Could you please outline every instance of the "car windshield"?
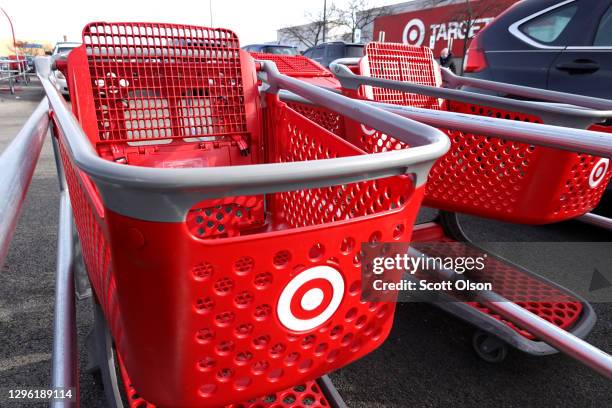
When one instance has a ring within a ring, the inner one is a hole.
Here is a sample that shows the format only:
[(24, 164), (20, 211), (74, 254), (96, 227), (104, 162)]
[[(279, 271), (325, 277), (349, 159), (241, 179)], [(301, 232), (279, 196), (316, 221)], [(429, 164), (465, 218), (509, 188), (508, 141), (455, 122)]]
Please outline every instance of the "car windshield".
[(265, 47), (263, 51), (266, 53), (281, 55), (298, 55), (299, 53), (297, 49), (298, 48), (290, 47), (281, 47), (267, 46), (269, 47)]
[(364, 53), (364, 50), (363, 45), (348, 45), (346, 48), (346, 57), (363, 57)]

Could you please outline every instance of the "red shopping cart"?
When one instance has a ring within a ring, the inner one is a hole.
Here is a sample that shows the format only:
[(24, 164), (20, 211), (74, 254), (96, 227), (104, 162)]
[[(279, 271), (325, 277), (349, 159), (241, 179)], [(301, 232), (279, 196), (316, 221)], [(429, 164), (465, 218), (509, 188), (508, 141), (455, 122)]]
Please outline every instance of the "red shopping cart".
[[(596, 207), (612, 175), (608, 170), (609, 159), (595, 156), (542, 147), (461, 131), (449, 131), (452, 147), (448, 154), (433, 167), (428, 185), (424, 204), (444, 210), (471, 214), (517, 223), (540, 224), (561, 221), (582, 215)], [(587, 119), (593, 112), (556, 106), (548, 107), (524, 101), (503, 99), (454, 90), (439, 94), (426, 91), (441, 87), (443, 80), (440, 69), (429, 48), (387, 43), (369, 43), (359, 64), (362, 77), (414, 84), (413, 93), (369, 82), (350, 92), (358, 92), (359, 97), (392, 104), (472, 114), (525, 122), (533, 122), (581, 126), (585, 124), (570, 114)], [(368, 138), (363, 137), (350, 140), (368, 152), (393, 149), (404, 145), (375, 131)], [(345, 77), (350, 77), (350, 71), (344, 69), (338, 79), (346, 84)], [(605, 119), (607, 114), (592, 117), (591, 122)], [(445, 78), (456, 79), (451, 73), (445, 72)], [(493, 102), (488, 107), (482, 103)]]
[[(149, 402), (165, 406), (216, 406), (244, 401), (311, 381), (370, 352), (385, 340), (393, 322), (394, 304), (360, 301), (360, 242), (408, 240), (420, 205), (429, 168), (448, 148), (448, 139), (438, 130), (282, 75), (270, 62), (261, 63), (260, 72), (270, 86), (260, 103), (254, 59), (240, 49), (236, 35), (229, 30), (153, 23), (91, 23), (83, 30), (83, 45), (70, 53), (66, 66), (73, 111), (84, 131), (68, 115), (54, 122), (87, 272), (122, 365), (125, 382)], [(369, 155), (283, 104), (275, 92), (283, 88), (348, 118), (352, 118), (409, 143), (413, 148)]]
[[(426, 193), (425, 204), (443, 210), (438, 219), (444, 229), (435, 224), (424, 224), (415, 231), (414, 242), (447, 242), (456, 240), (465, 241), (466, 251), (472, 246), (460, 227), (456, 214), (445, 211), (461, 212), (518, 223), (543, 223), (559, 221), (582, 215), (597, 205), (612, 175), (607, 170), (609, 159), (586, 154), (523, 143), (471, 132), (456, 127), (447, 130), (452, 143), (451, 149), (432, 169)], [(460, 80), (449, 72), (441, 72), (429, 48), (387, 43), (371, 43), (366, 46), (365, 55), (358, 63), (361, 76), (376, 79), (370, 82), (349, 83), (345, 80), (354, 76), (346, 69), (340, 71), (339, 80), (350, 87), (344, 91), (355, 97), (391, 104), (438, 111), (449, 111), (522, 122), (542, 123), (544, 118), (546, 122), (581, 127), (610, 116), (610, 112), (591, 111), (476, 95), (461, 91), (435, 92), (444, 82), (460, 84)], [(486, 269), (486, 281), (496, 282), (497, 295), (516, 300), (515, 283), (522, 288), (518, 305), (552, 323), (581, 337), (587, 334), (594, 325), (594, 312), (587, 302), (571, 292), (502, 259), (492, 257)], [(493, 362), (502, 361), (506, 354), (506, 346), (498, 338), (530, 354), (548, 354), (555, 351), (530, 333), (477, 302), (441, 302), (440, 307), (486, 330), (474, 335), (474, 348), (483, 359)], [(347, 132), (347, 139), (369, 152), (406, 148), (406, 144), (355, 123), (346, 126), (354, 132)], [(556, 100), (575, 102), (572, 96), (528, 89), (517, 89), (538, 95), (544, 100), (549, 96)], [(538, 296), (545, 292), (553, 295), (554, 302), (537, 302)], [(609, 103), (594, 100), (595, 108), (609, 108)], [(491, 103), (492, 107), (482, 105), (482, 101)], [(538, 132), (537, 128), (530, 126), (532, 132)], [(592, 124), (591, 129), (602, 130)], [(564, 113), (572, 118), (563, 119)]]
[[(460, 82), (457, 78), (441, 72), (428, 48), (385, 43), (369, 43), (365, 49), (365, 57), (360, 60), (340, 60), (330, 66), (344, 87), (343, 91), (353, 97), (377, 102), (379, 106), (446, 129), (453, 144), (450, 152), (434, 165), (427, 188), (425, 203), (433, 207), (521, 223), (545, 223), (581, 215), (596, 205), (611, 175), (605, 173), (608, 159), (595, 156), (557, 149), (554, 141), (578, 137), (601, 143), (601, 136), (591, 132), (573, 133), (568, 127), (545, 127), (530, 122), (541, 122), (538, 113), (549, 122), (579, 127), (603, 118), (610, 113), (536, 104), (440, 88), (443, 82)], [(504, 260), (492, 256), (486, 271), (487, 281), (497, 282), (498, 295), (517, 299), (513, 284), (521, 284), (520, 298), (534, 300), (542, 293), (554, 294), (555, 302), (518, 301), (518, 305), (552, 323), (581, 337), (589, 332), (595, 321), (593, 310), (587, 302), (563, 288)], [(440, 302), (439, 306), (492, 333), (495, 337), (478, 331), (474, 338), (474, 347), (481, 357), (489, 361), (500, 361), (506, 356), (506, 347), (497, 337), (526, 352), (533, 354), (549, 354), (556, 350), (497, 313), (477, 302)], [(311, 108), (307, 102), (288, 95), (283, 99), (295, 104), (302, 113), (316, 121), (326, 117), (325, 126), (368, 152), (380, 152), (406, 148), (406, 144), (357, 122), (349, 121), (333, 116), (342, 123), (330, 123), (329, 114)], [(459, 224), (455, 214), (443, 211), (436, 222), (417, 226), (413, 238), (415, 242), (439, 242), (468, 241)], [(570, 95), (546, 92), (542, 95), (532, 89), (518, 89), (565, 102), (591, 103), (593, 108), (606, 108), (610, 103)], [(464, 115), (445, 115), (445, 111), (489, 116), (499, 120), (473, 119)], [(482, 101), (493, 104), (496, 108), (478, 106), (474, 101)], [(510, 113), (515, 108), (526, 110), (532, 114)], [(393, 108), (397, 105), (407, 107), (403, 112)], [(516, 136), (525, 131), (524, 143)], [(542, 134), (545, 138), (534, 138), (533, 134)], [(351, 70), (344, 68), (343, 64), (351, 64)], [(506, 135), (512, 140), (494, 137)], [(469, 250), (467, 242), (463, 251)]]

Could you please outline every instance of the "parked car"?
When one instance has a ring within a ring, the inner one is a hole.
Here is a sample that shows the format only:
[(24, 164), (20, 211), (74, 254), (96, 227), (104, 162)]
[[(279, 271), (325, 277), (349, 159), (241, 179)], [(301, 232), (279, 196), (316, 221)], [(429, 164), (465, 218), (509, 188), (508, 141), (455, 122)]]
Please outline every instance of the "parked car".
[(362, 57), (364, 53), (364, 44), (357, 43), (335, 42), (325, 42), (317, 45), (306, 50), (303, 55), (316, 61), (325, 67), (329, 67), (330, 63), (337, 59), (341, 58)]
[[(55, 47), (52, 54), (52, 58), (64, 58), (75, 48), (81, 45), (81, 43), (75, 42), (58, 42)], [(66, 79), (63, 73), (58, 70), (54, 70), (53, 75), (55, 76), (56, 88), (65, 96), (69, 96), (69, 93)]]
[(300, 54), (297, 47), (288, 45), (272, 44), (253, 44), (242, 47), (245, 51), (252, 52), (266, 53), (280, 55), (298, 55)]
[(474, 38), (466, 55), (464, 70), (466, 76), (603, 98), (612, 99), (612, 86), (604, 86), (612, 83), (612, 0), (532, 0), (518, 2), (500, 15)]

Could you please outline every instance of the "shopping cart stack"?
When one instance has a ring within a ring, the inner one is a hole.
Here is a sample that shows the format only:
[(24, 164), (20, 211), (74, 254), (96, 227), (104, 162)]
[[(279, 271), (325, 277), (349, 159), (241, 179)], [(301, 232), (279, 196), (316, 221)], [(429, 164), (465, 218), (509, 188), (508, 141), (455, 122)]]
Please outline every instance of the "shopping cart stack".
[[(251, 56), (257, 60), (274, 62), (281, 73), (314, 85), (333, 90), (341, 90), (340, 82), (336, 79), (330, 71), (312, 59), (299, 55), (293, 56), (254, 52), (250, 52)], [(337, 135), (345, 135), (344, 122), (342, 116), (331, 110), (320, 106), (306, 105), (301, 103), (291, 102), (287, 102), (289, 107), (328, 130)]]
[[(394, 304), (361, 301), (361, 242), (408, 241), (424, 192), (428, 168), (448, 147), (443, 133), (415, 122), (414, 145), (430, 130), (436, 143), (400, 152), (369, 155), (283, 104), (275, 93), (259, 94), (255, 60), (240, 48), (236, 34), (224, 29), (149, 23), (91, 23), (83, 30), (83, 45), (70, 53), (67, 70), (73, 110), (88, 139), (70, 133), (71, 127), (56, 122), (56, 131), (85, 262), (98, 306), (112, 335), (127, 392), (135, 406), (147, 402), (165, 406), (216, 406), (241, 402), (268, 395), (304, 405), (321, 401), (321, 376), (369, 353), (384, 341), (393, 323)], [(266, 62), (262, 68), (276, 87), (286, 86), (320, 101), (325, 108), (352, 113), (360, 102), (321, 91), (280, 74)], [(397, 116), (404, 123), (386, 126), (407, 134), (412, 122)], [(386, 111), (369, 115), (385, 128)], [(363, 104), (362, 113), (371, 108)]]
[[(446, 131), (452, 143), (450, 151), (434, 165), (428, 182), (424, 204), (442, 210), (440, 221), (446, 228), (432, 222), (415, 228), (414, 241), (436, 241), (441, 242), (468, 241), (457, 222), (455, 211), (514, 223), (543, 224), (575, 218), (595, 208), (612, 176), (608, 169), (609, 159), (502, 139), (454, 129)], [(442, 99), (429, 92), (415, 93), (398, 90), (393, 84), (411, 83), (436, 88), (442, 87), (443, 77), (430, 49), (400, 44), (374, 42), (366, 45), (364, 57), (358, 61), (345, 61), (364, 77), (388, 80), (385, 86), (373, 86), (364, 82), (360, 87), (344, 88), (343, 92), (351, 97), (370, 100), (386, 104), (440, 111), (449, 111), (524, 122), (544, 122), (537, 115), (513, 112), (499, 108)], [(560, 327), (582, 337), (589, 332), (595, 321), (594, 312), (588, 303), (570, 292), (518, 266), (490, 255), (484, 280), (495, 283), (500, 295), (510, 299), (523, 299), (516, 304)], [(533, 354), (548, 354), (556, 351), (528, 333), (477, 302), (442, 302), (438, 305), (524, 351)], [(353, 121), (345, 121), (345, 138), (369, 153), (407, 148), (407, 144)], [(498, 362), (505, 357), (505, 343), (484, 338), (479, 333), (474, 342), (475, 348), (483, 358)], [(338, 77), (341, 82), (356, 79), (347, 74)], [(552, 302), (537, 302), (544, 292)], [(486, 342), (490, 345), (486, 351), (481, 345)], [(590, 128), (597, 131), (603, 128), (595, 125)], [(518, 295), (515, 287), (525, 288)], [(472, 245), (466, 242), (466, 249)]]

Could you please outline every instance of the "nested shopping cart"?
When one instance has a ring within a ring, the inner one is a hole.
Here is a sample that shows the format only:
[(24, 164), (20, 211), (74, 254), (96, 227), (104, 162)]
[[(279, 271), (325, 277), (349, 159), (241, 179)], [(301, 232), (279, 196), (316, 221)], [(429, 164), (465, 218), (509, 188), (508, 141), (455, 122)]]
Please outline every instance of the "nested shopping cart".
[[(376, 102), (378, 106), (441, 128), (448, 133), (452, 143), (451, 149), (431, 170), (424, 204), (441, 210), (437, 223), (420, 224), (415, 230), (413, 242), (466, 242), (465, 251), (469, 248), (455, 211), (512, 222), (540, 224), (575, 218), (596, 207), (612, 174), (608, 169), (611, 140), (606, 134), (573, 130), (587, 128), (605, 132), (605, 127), (594, 124), (612, 116), (610, 101), (457, 77), (439, 68), (429, 48), (387, 43), (368, 43), (362, 59), (339, 60), (329, 66), (339, 81), (328, 88), (340, 90), (352, 97)], [(520, 299), (518, 306), (582, 338), (591, 330), (595, 321), (593, 310), (587, 302), (571, 292), (502, 259), (490, 255), (484, 279), (493, 282), (499, 290), (497, 299)], [(507, 348), (498, 338), (530, 354), (548, 354), (556, 351), (532, 333), (479, 302), (447, 302), (436, 303), (441, 307), (486, 330), (474, 335), (474, 348), (487, 361), (500, 361), (505, 357)], [(310, 107), (307, 101), (285, 94), (284, 99), (299, 111), (368, 152), (391, 151), (408, 147), (404, 143), (355, 121), (347, 120), (322, 109)], [(455, 86), (464, 84), (542, 100), (550, 100), (572, 105), (552, 105), (491, 96), (441, 87), (443, 83)], [(587, 141), (604, 148), (591, 150), (580, 141)], [(546, 292), (549, 301), (536, 301)], [(564, 127), (537, 125), (533, 122), (560, 125)], [(598, 157), (603, 152), (609, 157)]]
[[(431, 166), (450, 146), (447, 137), (436, 129), (280, 74), (271, 62), (258, 63), (239, 47), (238, 38), (230, 30), (178, 25), (139, 23), (91, 23), (83, 30), (83, 45), (70, 53), (65, 66), (75, 120), (60, 108), (54, 111), (55, 130), (88, 276), (94, 293), (98, 315), (92, 349), (103, 361), (115, 358), (108, 348), (112, 343), (133, 404), (147, 402), (163, 406), (215, 406), (243, 402), (287, 389), (303, 387), (300, 397), (314, 402), (312, 381), (372, 351), (385, 340), (393, 322), (394, 304), (361, 301), (361, 242), (409, 241)], [(285, 89), (344, 116), (360, 121), (410, 144), (412, 148), (369, 155), (280, 102), (277, 90)], [(269, 86), (260, 98), (257, 73)]]
[[(467, 213), (507, 221), (525, 223), (544, 223), (573, 218), (583, 214), (596, 206), (612, 174), (607, 169), (609, 158), (553, 148), (493, 137), (488, 133), (468, 132), (460, 127), (447, 129), (452, 142), (451, 150), (432, 170), (426, 194), (426, 204), (442, 210)], [(441, 89), (443, 81), (450, 85), (459, 85), (470, 81), (440, 70), (428, 48), (393, 44), (370, 43), (366, 48), (366, 55), (359, 63), (360, 72), (373, 80), (366, 85), (342, 83), (358, 96), (381, 102), (431, 110), (457, 112), (515, 121), (559, 124), (568, 127), (600, 129), (592, 123), (610, 117), (610, 111), (594, 111), (568, 106), (553, 106), (481, 95), (460, 91)], [(575, 294), (502, 259), (492, 257), (487, 268), (487, 280), (495, 283), (501, 297), (516, 299), (515, 283), (523, 287), (518, 305), (562, 328), (580, 336), (587, 335), (596, 320), (590, 305)], [(446, 302), (439, 305), (524, 351), (534, 354), (547, 354), (554, 351), (530, 332), (505, 319), (501, 315), (477, 302)], [(415, 236), (415, 241), (430, 241), (467, 240), (454, 213), (442, 212), (439, 221), (443, 229), (435, 225), (421, 226)], [(544, 100), (579, 103), (590, 103), (590, 107), (610, 109), (610, 102), (502, 85), (504, 90)], [(478, 331), (474, 337), (474, 346), (480, 356), (490, 361), (498, 361), (504, 358), (507, 349), (502, 343)], [(380, 151), (406, 146), (378, 132), (371, 132), (373, 137), (360, 140), (371, 145), (365, 151)], [(346, 69), (340, 68), (339, 79), (355, 77)], [(537, 302), (542, 293), (546, 293), (556, 301)], [(549, 137), (564, 140), (558, 129), (552, 129)], [(470, 86), (483, 85), (472, 79)], [(495, 89), (495, 84), (485, 83), (489, 89)], [(531, 132), (538, 132), (534, 126), (528, 126)]]

